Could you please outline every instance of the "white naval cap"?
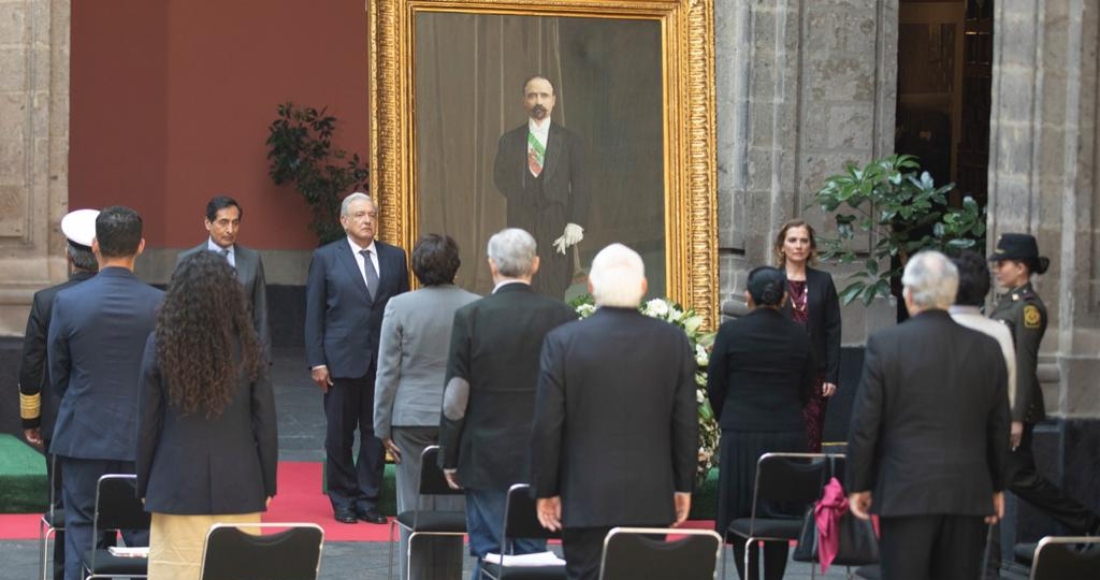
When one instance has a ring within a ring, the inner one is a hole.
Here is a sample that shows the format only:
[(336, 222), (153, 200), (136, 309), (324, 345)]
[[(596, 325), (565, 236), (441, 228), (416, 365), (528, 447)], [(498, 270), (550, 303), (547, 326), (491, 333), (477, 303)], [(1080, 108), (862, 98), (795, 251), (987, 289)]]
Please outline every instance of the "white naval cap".
[(69, 241), (74, 244), (85, 246), (90, 248), (95, 237), (96, 233), (96, 219), (99, 214), (99, 210), (87, 209), (81, 209), (70, 212), (61, 219), (61, 228), (62, 232)]

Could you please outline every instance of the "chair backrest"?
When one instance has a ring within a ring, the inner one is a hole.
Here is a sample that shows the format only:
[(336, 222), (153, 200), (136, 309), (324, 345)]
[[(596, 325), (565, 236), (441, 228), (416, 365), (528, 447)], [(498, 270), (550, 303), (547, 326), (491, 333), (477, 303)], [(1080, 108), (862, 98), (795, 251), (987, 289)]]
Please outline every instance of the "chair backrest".
[(505, 507), (501, 553), (511, 553), (505, 549), (510, 540), (533, 538), (561, 538), (561, 531), (551, 531), (542, 526), (537, 517), (536, 502), (528, 484), (514, 484), (509, 489)]
[[(318, 577), (323, 540), (323, 531), (321, 527), (311, 523), (269, 523), (265, 524), (216, 524), (211, 527), (207, 535), (203, 553), (201, 575), (201, 580), (314, 580)], [(263, 530), (282, 529), (278, 532), (264, 535)], [(251, 530), (257, 533), (249, 533), (245, 530)]]
[(420, 495), (462, 495), (466, 492), (461, 489), (455, 490), (448, 485), (442, 469), (438, 466), (439, 445), (425, 447), (421, 456), (421, 463), (420, 480), (417, 487)]
[(98, 537), (98, 532), (107, 530), (146, 529), (150, 527), (151, 516), (146, 511), (136, 492), (136, 474), (107, 474), (100, 477), (97, 484), (93, 537)]
[(819, 453), (766, 453), (759, 458), (756, 471), (754, 493), (754, 506), (762, 501), (780, 501), (796, 503), (810, 503), (820, 499), (829, 467), (828, 455)]
[(1031, 580), (1040, 580), (1100, 578), (1100, 537), (1057, 537), (1049, 536), (1041, 539), (1037, 546), (1031, 569)]
[[(675, 578), (679, 580), (714, 580), (723, 538), (712, 530), (681, 529), (675, 528), (621, 528), (613, 528), (605, 539), (601, 565), (600, 580), (634, 580), (640, 578)], [(676, 535), (681, 537), (668, 541), (665, 535)]]

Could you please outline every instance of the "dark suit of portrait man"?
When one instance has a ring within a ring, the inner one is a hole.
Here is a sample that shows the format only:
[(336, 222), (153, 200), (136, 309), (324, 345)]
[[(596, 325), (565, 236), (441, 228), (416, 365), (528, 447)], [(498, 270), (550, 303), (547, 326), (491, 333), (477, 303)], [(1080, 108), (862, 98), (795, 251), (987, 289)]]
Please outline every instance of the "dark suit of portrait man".
[(204, 224), (209, 236), (206, 242), (178, 254), (176, 267), (187, 257), (201, 251), (211, 251), (223, 256), (236, 271), (237, 278), (243, 286), (246, 298), (251, 308), (252, 319), (266, 359), (271, 360), (271, 341), (267, 308), (266, 284), (263, 263), (260, 253), (237, 243), (243, 211), (240, 205), (234, 198), (218, 194), (207, 203)]
[[(91, 279), (99, 269), (91, 246), (95, 233), (95, 220), (100, 212), (90, 209), (81, 209), (66, 214), (61, 220), (61, 230), (67, 241), (66, 250), (69, 273), (68, 281), (35, 292), (24, 337), (19, 375), (20, 409), (25, 438), (27, 442), (44, 452), (47, 471), (47, 479), (52, 486), (48, 495), (57, 510), (63, 509), (60, 469), (55, 469), (51, 447), (54, 426), (60, 400), (51, 387), (47, 365), (47, 338), (54, 298), (61, 291)], [(64, 548), (54, 550), (54, 578), (63, 578)], [(58, 546), (64, 546), (64, 529), (56, 531), (55, 541)]]
[[(54, 301), (48, 335), (49, 374), (53, 389), (61, 399), (51, 445), (64, 473), (62, 485), (66, 515), (65, 580), (82, 579), (82, 554), (93, 547), (92, 527), (98, 478), (107, 473), (135, 473), (137, 419), (140, 375), (144, 342), (155, 327), (155, 318), (163, 293), (133, 275), (134, 263), (144, 247), (142, 218), (135, 210), (115, 205), (102, 210), (95, 220), (96, 235), (91, 245), (99, 266), (99, 274), (87, 281), (58, 293)], [(123, 532), (128, 546), (148, 545), (148, 532)]]
[(866, 519), (872, 511), (880, 516), (882, 577), (896, 580), (979, 578), (988, 525), (1003, 516), (1010, 437), (1006, 363), (997, 340), (955, 322), (948, 313), (958, 286), (957, 268), (941, 253), (930, 251), (911, 256), (902, 276), (904, 302), (911, 316), (906, 322), (871, 335), (867, 343), (863, 373), (855, 395), (848, 444), (847, 484), (851, 509), (856, 516)]
[[(330, 243), (315, 250), (308, 270), (306, 296), (305, 343), (312, 379), (322, 391), (327, 422), (325, 442), (327, 487), (335, 518), (339, 522), (353, 524), (360, 520), (383, 525), (387, 520), (378, 509), (384, 468), (383, 442), (375, 436), (373, 421), (374, 392), (381, 327), (389, 298), (410, 290), (405, 251), (375, 239), (378, 215), (377, 204), (365, 193), (355, 192), (342, 201), (340, 222), (348, 237)], [(357, 459), (353, 461), (352, 452), (357, 428), (361, 438)]]
[(553, 121), (551, 116), (556, 102), (555, 90), (550, 81), (539, 74), (527, 79), (523, 86), (523, 104), (529, 118), (526, 123), (500, 136), (494, 164), (494, 184), (507, 200), (507, 226), (529, 231), (538, 243), (539, 275), (532, 281), (532, 288), (538, 293), (561, 299), (572, 282), (573, 260), (565, 250), (582, 241), (589, 200), (583, 140), (574, 132)]
[[(467, 527), (470, 554), (478, 559), (471, 579), (480, 580), (480, 563), (488, 552), (499, 552), (507, 491), (512, 484), (528, 481), (529, 443), (534, 414), (539, 352), (546, 332), (578, 317), (572, 308), (561, 301), (532, 291), (532, 279), (542, 274), (535, 239), (525, 230), (508, 228), (490, 237), (487, 252), (495, 287), (491, 295), (461, 307), (455, 312), (446, 372), (440, 433), (441, 465), (452, 488), (465, 488)], [(514, 553), (522, 554), (546, 551), (546, 540), (522, 539), (515, 542)]]
[(647, 289), (643, 261), (636, 252), (621, 244), (612, 244), (595, 255), (589, 277), (589, 289), (599, 309), (589, 318), (561, 326), (546, 335), (541, 353), (534, 428), (531, 445), (532, 481), (540, 523), (549, 530), (562, 529), (567, 573), (569, 580), (597, 580), (604, 539), (613, 526), (665, 527), (682, 523), (688, 516), (697, 461), (698, 433), (694, 354), (682, 329), (639, 313), (638, 306)]

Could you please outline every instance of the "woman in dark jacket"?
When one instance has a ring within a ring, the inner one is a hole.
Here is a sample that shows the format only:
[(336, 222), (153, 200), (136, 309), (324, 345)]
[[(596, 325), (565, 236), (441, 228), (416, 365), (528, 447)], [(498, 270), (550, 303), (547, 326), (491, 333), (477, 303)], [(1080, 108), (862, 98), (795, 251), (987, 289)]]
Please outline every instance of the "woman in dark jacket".
[[(733, 519), (751, 516), (756, 462), (766, 452), (804, 452), (807, 448), (806, 433), (801, 412), (815, 376), (809, 338), (804, 329), (780, 311), (785, 300), (787, 282), (782, 270), (770, 267), (759, 267), (750, 272), (746, 299), (752, 311), (744, 317), (723, 323), (718, 331), (708, 369), (708, 396), (721, 428), (718, 497), (717, 531), (724, 535)], [(764, 548), (765, 578), (781, 578), (786, 565), (788, 546), (781, 542), (767, 542)], [(733, 541), (739, 575), (743, 578), (744, 543)], [(750, 556), (749, 578), (757, 578), (757, 554), (755, 549)], [(757, 514), (766, 517), (777, 515), (771, 506), (764, 505), (757, 508)]]
[(212, 522), (257, 523), (276, 490), (277, 434), (273, 392), (243, 291), (226, 259), (211, 252), (200, 252), (185, 259), (173, 274), (153, 333), (146, 343), (141, 381), (138, 450), (137, 458), (138, 492), (151, 516), (149, 579), (198, 579), (204, 538)]
[(816, 242), (814, 229), (803, 220), (790, 220), (781, 227), (776, 239), (774, 248), (778, 265), (786, 273), (789, 298), (784, 310), (791, 319), (805, 327), (812, 343), (816, 372), (812, 393), (803, 409), (803, 418), (805, 422), (810, 452), (820, 452), (828, 399), (834, 395), (838, 386), (841, 338), (841, 323), (839, 299), (830, 273), (809, 267), (816, 261)]

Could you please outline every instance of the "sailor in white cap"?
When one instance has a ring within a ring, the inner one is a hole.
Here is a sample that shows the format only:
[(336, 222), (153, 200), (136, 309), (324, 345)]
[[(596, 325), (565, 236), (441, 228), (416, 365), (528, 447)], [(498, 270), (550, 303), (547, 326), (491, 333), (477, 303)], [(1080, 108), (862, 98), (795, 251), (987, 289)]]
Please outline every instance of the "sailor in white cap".
[[(66, 282), (43, 289), (34, 294), (25, 334), (19, 375), (20, 411), (26, 441), (47, 452), (46, 465), (50, 481), (55, 489), (50, 495), (56, 507), (61, 508), (60, 473), (52, 473), (53, 463), (48, 456), (59, 400), (51, 391), (46, 362), (47, 352), (47, 334), (54, 297), (59, 291), (90, 279), (98, 272), (97, 260), (91, 248), (95, 233), (95, 221), (100, 211), (91, 209), (79, 209), (62, 217), (61, 230), (67, 240), (66, 254), (69, 266), (69, 278)], [(60, 579), (63, 573), (64, 549), (55, 549), (55, 577)], [(59, 547), (64, 543), (63, 531), (57, 531), (56, 542)]]

